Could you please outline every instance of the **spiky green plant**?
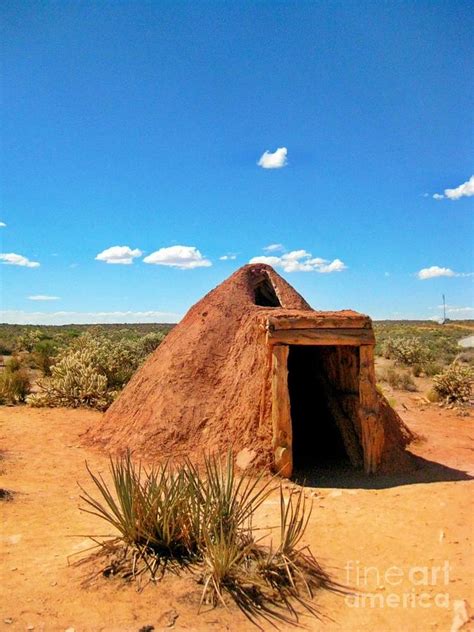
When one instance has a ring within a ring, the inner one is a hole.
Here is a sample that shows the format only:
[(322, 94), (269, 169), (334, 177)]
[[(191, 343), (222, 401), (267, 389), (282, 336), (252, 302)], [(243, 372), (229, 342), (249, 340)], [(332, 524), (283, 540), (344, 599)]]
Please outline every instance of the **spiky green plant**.
[(311, 513), (304, 496), (304, 489), (291, 493), (287, 499), (280, 485), (280, 534), (278, 547), (264, 546), (261, 539), (256, 539), (253, 519), (255, 512), (275, 489), (274, 479), (265, 481), (260, 477), (251, 478), (236, 475), (231, 453), (224, 462), (216, 457), (205, 457), (202, 472), (188, 460), (174, 470), (168, 462), (147, 469), (127, 455), (110, 460), (111, 487), (102, 476), (88, 471), (99, 495), (98, 499), (82, 489), (83, 510), (104, 520), (119, 533), (103, 540), (93, 538), (109, 561), (103, 572), (133, 579), (147, 573), (155, 580), (160, 570), (193, 565), (201, 571), (203, 587), (200, 604), (226, 605), (227, 597), (234, 601), (250, 620), (257, 624), (259, 617), (290, 623), (298, 622), (298, 604), (312, 614), (318, 614), (311, 601), (316, 589), (323, 586), (336, 589), (308, 549), (301, 544)]

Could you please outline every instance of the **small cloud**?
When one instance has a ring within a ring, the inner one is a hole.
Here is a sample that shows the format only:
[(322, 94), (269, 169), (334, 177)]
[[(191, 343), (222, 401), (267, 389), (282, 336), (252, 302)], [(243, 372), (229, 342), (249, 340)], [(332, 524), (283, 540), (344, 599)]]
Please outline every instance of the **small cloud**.
[(71, 263), (69, 266), (69, 268), (76, 268), (80, 265), (77, 263)]
[[(463, 315), (465, 316), (474, 315), (474, 307), (460, 307), (447, 305), (446, 308), (446, 313)], [(444, 305), (439, 305), (438, 304), (437, 309), (443, 309)]]
[(231, 260), (235, 260), (237, 257), (237, 255), (233, 254), (227, 254), (220, 257), (218, 258), (223, 261)]
[(7, 226), (7, 224), (1, 221), (0, 222), (0, 228), (3, 228)]
[(385, 272), (384, 275), (386, 277), (390, 277), (391, 275), (391, 273), (389, 272)]
[(281, 147), (272, 153), (267, 150), (264, 152), (257, 163), (261, 167), (265, 169), (274, 169), (281, 168), (287, 165), (287, 147)]
[(273, 252), (284, 251), (285, 249), (283, 245), (284, 244), (276, 243), (275, 244), (271, 244), (263, 248), (264, 251), (267, 252)]
[(452, 269), (444, 267), (432, 266), (428, 268), (424, 268), (417, 272), (417, 276), (419, 280), (424, 280), (437, 277), (453, 277), (457, 275)]
[(449, 189), (449, 188), (444, 190), (444, 195), (436, 193), (433, 196), (434, 199), (441, 199), (445, 198), (453, 200), (461, 199), (459, 198), (464, 197), (469, 197), (474, 196), (474, 174), (467, 181), (455, 188)]
[(13, 253), (2, 253), (0, 256), (0, 261), (7, 265), (12, 265), (31, 268), (36, 268), (40, 266), (40, 262), (31, 261), (26, 257)]
[(57, 296), (43, 295), (34, 295), (26, 297), (30, 300), (35, 301), (55, 301), (60, 299), (61, 298)]
[(336, 272), (341, 272), (348, 267), (339, 259), (335, 259), (330, 262), (328, 260), (318, 257), (313, 257), (312, 254), (303, 249), (288, 252), (280, 256), (258, 256), (251, 259), (249, 263), (264, 263), (272, 266), (281, 268), (286, 272), (316, 272), (324, 274)]
[(142, 251), (138, 249), (132, 249), (127, 246), (113, 246), (99, 253), (95, 258), (97, 260), (106, 262), (108, 264), (116, 264), (129, 265), (133, 263), (133, 259), (142, 256)]
[(152, 253), (143, 259), (145, 263), (172, 267), (180, 269), (193, 269), (201, 267), (208, 267), (212, 266), (212, 262), (204, 257), (196, 247), (189, 246), (177, 245), (169, 247), (162, 248)]

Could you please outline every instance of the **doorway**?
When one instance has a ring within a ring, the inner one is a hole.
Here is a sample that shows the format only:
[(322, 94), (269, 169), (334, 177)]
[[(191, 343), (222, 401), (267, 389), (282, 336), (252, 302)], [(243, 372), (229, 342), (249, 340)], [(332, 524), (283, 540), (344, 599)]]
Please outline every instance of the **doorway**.
[(290, 345), (288, 359), (288, 386), (291, 414), (293, 465), (296, 472), (315, 468), (328, 469), (334, 468), (346, 469), (352, 466), (346, 447), (348, 442), (352, 443), (354, 431), (352, 422), (344, 410), (343, 403), (344, 396), (337, 382), (338, 363), (339, 359), (338, 346), (316, 346)]

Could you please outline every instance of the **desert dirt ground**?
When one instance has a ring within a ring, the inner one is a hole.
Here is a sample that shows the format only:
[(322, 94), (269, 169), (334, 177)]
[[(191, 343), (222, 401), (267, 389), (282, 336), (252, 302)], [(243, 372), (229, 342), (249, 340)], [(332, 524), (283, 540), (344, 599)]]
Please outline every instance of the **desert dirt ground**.
[[(310, 630), (373, 631), (451, 630), (454, 610), (462, 603), (473, 605), (473, 493), (472, 412), (468, 417), (423, 401), (418, 393), (396, 393), (397, 409), (411, 429), (424, 436), (410, 449), (417, 457), (417, 469), (411, 473), (370, 478), (327, 474), (307, 483), (307, 496), (313, 499), (313, 513), (304, 539), (323, 566), (338, 580), (356, 592), (345, 597), (322, 589), (314, 598), (322, 619), (306, 617), (301, 620)], [(243, 631), (256, 629), (235, 607), (198, 610), (201, 588), (190, 575), (168, 576), (160, 583), (147, 585), (140, 594), (132, 584), (100, 576), (91, 586), (82, 587), (86, 567), (69, 564), (89, 545), (86, 534), (104, 534), (102, 521), (79, 510), (79, 483), (91, 492), (92, 486), (85, 468), (86, 459), (93, 471), (107, 473), (107, 456), (82, 447), (81, 434), (98, 419), (99, 413), (85, 410), (35, 409), (20, 407), (0, 407), (0, 487), (14, 492), (13, 500), (0, 502), (2, 551), (0, 629), (13, 630), (137, 631), (141, 629), (202, 631)], [(275, 524), (278, 508), (276, 497), (270, 497), (258, 519), (259, 527)], [(472, 620), (459, 629), (471, 630)]]

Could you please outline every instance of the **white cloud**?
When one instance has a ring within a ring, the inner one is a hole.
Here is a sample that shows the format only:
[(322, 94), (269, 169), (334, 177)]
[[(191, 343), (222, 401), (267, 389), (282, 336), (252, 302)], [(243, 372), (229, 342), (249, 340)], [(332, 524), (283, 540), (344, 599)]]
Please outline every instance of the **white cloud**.
[[(446, 308), (446, 313), (452, 314), (469, 315), (474, 315), (474, 307), (459, 307), (447, 305)], [(443, 305), (439, 305), (438, 304), (437, 309), (443, 309)]]
[(283, 244), (277, 243), (273, 244), (270, 244), (262, 249), (266, 252), (276, 252), (280, 251), (280, 252), (285, 250)]
[(143, 261), (150, 264), (161, 265), (183, 269), (193, 269), (201, 267), (208, 267), (212, 265), (211, 261), (205, 258), (195, 246), (189, 246), (177, 245), (172, 247), (161, 248), (144, 258)]
[(424, 280), (437, 277), (470, 277), (474, 276), (474, 272), (456, 272), (449, 268), (442, 267), (436, 266), (430, 266), (432, 267), (422, 269), (416, 273), (417, 277), (421, 280)]
[(7, 225), (7, 224), (1, 221), (0, 222), (0, 228), (6, 227)]
[(25, 324), (48, 325), (118, 323), (158, 323), (166, 322), (171, 323), (180, 321), (181, 315), (176, 313), (156, 311), (124, 311), (102, 312), (81, 312), (67, 311), (45, 312), (28, 312), (20, 310), (5, 310), (0, 312), (0, 322), (11, 324)]
[(13, 253), (2, 253), (0, 256), (0, 260), (5, 264), (31, 268), (35, 268), (40, 266), (40, 262), (31, 261), (26, 257)]
[(223, 261), (231, 260), (235, 260), (237, 257), (237, 255), (233, 254), (227, 254), (220, 257), (218, 258)]
[(346, 265), (339, 259), (334, 259), (331, 263), (327, 260), (318, 257), (314, 258), (312, 254), (303, 249), (287, 252), (280, 256), (258, 256), (251, 259), (249, 263), (265, 263), (272, 266), (281, 268), (286, 272), (312, 272), (325, 273), (340, 272), (346, 269)]
[(272, 153), (267, 150), (264, 152), (257, 163), (261, 167), (265, 169), (272, 169), (281, 168), (287, 165), (287, 151), (288, 151), (286, 147), (281, 147)]
[(95, 257), (96, 260), (103, 261), (109, 264), (116, 264), (129, 265), (133, 263), (133, 259), (142, 256), (142, 251), (138, 249), (132, 249), (127, 246), (114, 246), (104, 250)]
[(432, 266), (428, 268), (424, 268), (417, 272), (417, 276), (420, 280), (424, 280), (437, 277), (453, 277), (457, 275), (452, 269), (444, 267)]
[(462, 197), (469, 197), (474, 196), (474, 174), (467, 181), (455, 188), (450, 189), (448, 188), (444, 190), (444, 195), (436, 193), (433, 196), (434, 199), (440, 199), (447, 198), (452, 200), (456, 200)]
[(27, 297), (29, 300), (36, 301), (53, 301), (58, 300), (61, 298), (57, 296), (43, 295), (32, 295)]

